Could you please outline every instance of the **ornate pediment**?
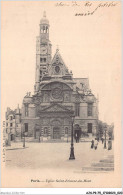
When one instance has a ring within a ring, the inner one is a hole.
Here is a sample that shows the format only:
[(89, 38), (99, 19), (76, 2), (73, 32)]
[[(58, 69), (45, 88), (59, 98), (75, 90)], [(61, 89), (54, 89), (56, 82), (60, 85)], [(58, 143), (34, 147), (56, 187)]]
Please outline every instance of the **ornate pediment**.
[(59, 52), (59, 50), (57, 50), (55, 54), (49, 67), (48, 68), (48, 73), (50, 77), (51, 75), (51, 79), (55, 77), (58, 78), (62, 78), (63, 80), (68, 79), (66, 80), (71, 80), (72, 76), (72, 73), (70, 72), (69, 71), (62, 58)]
[(46, 107), (43, 109), (39, 109), (39, 112), (44, 112), (42, 113), (51, 112), (68, 112), (72, 114), (74, 112), (70, 110), (65, 107), (58, 104), (53, 104), (53, 105)]

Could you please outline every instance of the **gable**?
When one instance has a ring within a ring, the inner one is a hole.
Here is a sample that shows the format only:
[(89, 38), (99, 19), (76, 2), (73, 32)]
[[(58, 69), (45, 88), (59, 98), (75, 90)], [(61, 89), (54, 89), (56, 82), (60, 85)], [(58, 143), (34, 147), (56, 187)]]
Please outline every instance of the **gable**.
[(78, 89), (82, 90), (85, 89), (83, 90), (88, 90), (90, 88), (89, 85), (89, 79), (87, 78), (73, 78), (73, 80), (75, 83), (75, 87), (80, 88)]
[(66, 108), (65, 107), (58, 104), (54, 104), (52, 105), (47, 107), (43, 109), (40, 109), (40, 112), (72, 112), (72, 111)]
[(48, 71), (48, 75), (52, 77), (53, 76), (57, 77), (70, 76), (71, 78), (72, 73), (70, 73), (61, 56), (58, 50), (57, 50), (55, 54), (51, 63), (51, 65), (49, 65)]
[(57, 49), (55, 54), (52, 60), (51, 64), (58, 64), (59, 63), (63, 65), (64, 64), (65, 64), (60, 54), (58, 49)]

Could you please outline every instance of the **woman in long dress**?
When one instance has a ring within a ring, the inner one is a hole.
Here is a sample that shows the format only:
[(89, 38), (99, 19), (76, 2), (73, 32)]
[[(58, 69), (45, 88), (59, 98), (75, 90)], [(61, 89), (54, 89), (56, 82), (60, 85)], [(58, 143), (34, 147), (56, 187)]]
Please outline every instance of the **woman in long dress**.
[(95, 142), (94, 147), (95, 151), (97, 149), (98, 143), (97, 139), (95, 137)]

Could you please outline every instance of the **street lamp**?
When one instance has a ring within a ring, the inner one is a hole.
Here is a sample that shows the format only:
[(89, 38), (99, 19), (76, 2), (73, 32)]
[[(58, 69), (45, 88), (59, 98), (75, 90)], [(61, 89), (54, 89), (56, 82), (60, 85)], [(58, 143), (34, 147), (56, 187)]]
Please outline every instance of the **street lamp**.
[(73, 126), (74, 120), (74, 116), (71, 117), (72, 121), (72, 125), (71, 136), (71, 142), (70, 155), (69, 160), (74, 160), (75, 158), (74, 153), (74, 149), (73, 136)]
[(25, 147), (25, 135), (27, 135), (27, 132), (24, 131), (23, 133), (24, 135), (23, 144), (24, 149)]
[(25, 149), (25, 132), (23, 132), (24, 139), (23, 140), (23, 146)]
[(40, 135), (41, 137), (40, 128), (39, 130), (39, 144), (40, 142)]
[(68, 142), (68, 129), (67, 131), (67, 144)]
[(106, 134), (107, 126), (105, 124), (104, 128), (105, 132), (105, 138), (104, 145), (104, 149), (108, 148), (106, 146)]

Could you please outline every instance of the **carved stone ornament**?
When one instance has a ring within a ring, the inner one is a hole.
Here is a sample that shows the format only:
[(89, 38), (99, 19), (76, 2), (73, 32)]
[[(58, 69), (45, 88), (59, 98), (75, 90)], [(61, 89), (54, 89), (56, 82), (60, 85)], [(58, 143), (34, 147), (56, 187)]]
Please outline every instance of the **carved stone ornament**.
[(52, 90), (52, 96), (54, 99), (58, 99), (61, 98), (62, 94), (62, 90), (60, 88), (56, 88)]
[(35, 97), (33, 101), (35, 104), (40, 104), (41, 103), (41, 99), (43, 98), (39, 97)]
[(55, 66), (55, 72), (58, 74), (60, 71), (60, 67), (59, 66)]

